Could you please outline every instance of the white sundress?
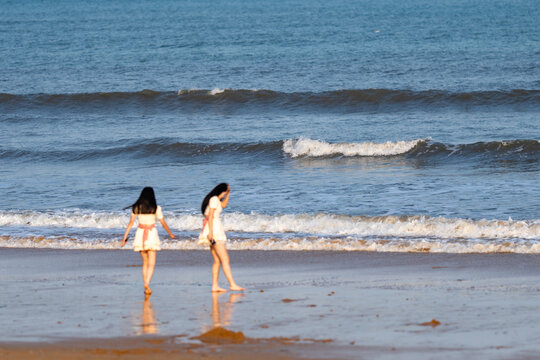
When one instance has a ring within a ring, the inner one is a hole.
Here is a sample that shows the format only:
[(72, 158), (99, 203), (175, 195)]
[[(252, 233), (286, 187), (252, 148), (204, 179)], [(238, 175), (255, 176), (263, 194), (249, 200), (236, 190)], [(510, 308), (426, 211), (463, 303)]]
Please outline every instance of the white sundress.
[(155, 226), (156, 219), (160, 220), (163, 219), (163, 215), (161, 207), (157, 205), (156, 214), (137, 214), (139, 225), (146, 226), (154, 226), (148, 230), (148, 235), (143, 246), (143, 239), (145, 230), (139, 227), (137, 229), (133, 245), (133, 251), (142, 251), (153, 250), (157, 251), (161, 250), (160, 246), (160, 242), (157, 230)]
[[(213, 239), (218, 243), (226, 243), (227, 239), (220, 217), (220, 215), (223, 209), (221, 203), (221, 202), (217, 196), (213, 196), (209, 201), (208, 205), (205, 211), (205, 216), (208, 217), (209, 215), (210, 209), (215, 209), (214, 213), (213, 222)], [(209, 232), (209, 226), (207, 223), (199, 236), (199, 244), (203, 244), (208, 243), (207, 239)]]

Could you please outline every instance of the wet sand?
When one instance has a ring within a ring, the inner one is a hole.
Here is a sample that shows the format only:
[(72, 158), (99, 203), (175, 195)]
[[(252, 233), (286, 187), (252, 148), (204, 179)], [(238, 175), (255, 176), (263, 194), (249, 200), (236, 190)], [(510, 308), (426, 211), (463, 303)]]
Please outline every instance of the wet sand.
[[(13, 249), (1, 248), (0, 253), (0, 284), (3, 289), (0, 304), (0, 355), (1, 359), (92, 358), (142, 358), (151, 354), (153, 358), (189, 359), (194, 358), (233, 358), (288, 359), (299, 358), (386, 359), (479, 358), (502, 359), (531, 359), (540, 355), (540, 280), (540, 256), (515, 254), (477, 255), (335, 252), (230, 251), (233, 271), (238, 283), (248, 288), (245, 294), (210, 294), (210, 254), (205, 251), (163, 251), (158, 254), (158, 262), (152, 285), (154, 293), (148, 300), (144, 298), (140, 273), (140, 256), (132, 251)], [(221, 285), (227, 285), (222, 274)]]

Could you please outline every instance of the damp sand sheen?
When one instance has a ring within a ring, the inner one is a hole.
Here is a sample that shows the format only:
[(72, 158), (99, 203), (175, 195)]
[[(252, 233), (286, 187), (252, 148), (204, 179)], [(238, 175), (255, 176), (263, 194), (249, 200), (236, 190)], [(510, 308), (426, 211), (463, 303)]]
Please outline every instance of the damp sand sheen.
[[(280, 251), (231, 251), (236, 276), (249, 288), (244, 294), (210, 294), (206, 251), (162, 251), (154, 280), (153, 295), (146, 300), (136, 286), (139, 274), (133, 267), (137, 260), (130, 251), (114, 250), (4, 249), (0, 252), (0, 281), (6, 299), (15, 299), (0, 307), (0, 326), (11, 329), (0, 337), (0, 355), (2, 359), (32, 359), (59, 358), (106, 359), (121, 355), (128, 360), (147, 353), (158, 358), (184, 359), (212, 358), (239, 359), (259, 358), (266, 359), (327, 358), (355, 359), (360, 358), (432, 359), (434, 355), (447, 359), (480, 358), (501, 359), (534, 357), (538, 351), (536, 336), (540, 330), (538, 323), (534, 321), (540, 291), (535, 272), (540, 264), (538, 256), (519, 254), (442, 254), (321, 251), (286, 252)], [(29, 316), (28, 308), (42, 309)]]

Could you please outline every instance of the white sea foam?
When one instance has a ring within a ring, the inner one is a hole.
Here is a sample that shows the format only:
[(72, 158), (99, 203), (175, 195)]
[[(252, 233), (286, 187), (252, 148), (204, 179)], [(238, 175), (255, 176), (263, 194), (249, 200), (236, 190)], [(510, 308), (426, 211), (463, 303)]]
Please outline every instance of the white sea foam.
[[(189, 89), (182, 89), (178, 90), (177, 95), (183, 95), (199, 92), (204, 90), (197, 88), (191, 88)], [(214, 88), (213, 89), (208, 91), (208, 94), (211, 95), (215, 95), (223, 93), (227, 89)]]
[(536, 241), (508, 240), (502, 241), (464, 240), (458, 241), (452, 240), (418, 239), (380, 239), (376, 240), (323, 238), (291, 238), (289, 239), (257, 239), (233, 240), (228, 243), (228, 248), (235, 250), (270, 250), (293, 251), (353, 251), (376, 252), (451, 253), (509, 253), (540, 254), (540, 243)]
[[(390, 216), (372, 217), (319, 214), (268, 215), (233, 213), (224, 215), (225, 230), (229, 232), (229, 248), (235, 250), (273, 250), (292, 251), (313, 250), (336, 251), (406, 252), (452, 253), (519, 253), (540, 254), (540, 220), (517, 221), (513, 220), (478, 220), (438, 218), (419, 216)], [(0, 242), (0, 247), (25, 248), (96, 249), (119, 249), (119, 239), (129, 219), (128, 214), (110, 213), (94, 213), (78, 211), (59, 213), (25, 212), (0, 212), (0, 225), (4, 227)], [(162, 237), (162, 248), (172, 250), (205, 249), (196, 244), (197, 234), (201, 226), (201, 216), (197, 214), (182, 214), (166, 213), (166, 218), (173, 230), (185, 232), (178, 239), (172, 240)]]
[[(375, 217), (340, 215), (322, 213), (318, 214), (290, 214), (274, 215), (234, 213), (228, 213), (223, 216), (225, 230), (229, 232), (263, 234), (296, 234), (320, 236), (391, 237), (407, 238), (412, 237), (422, 237), (448, 239), (533, 239), (540, 240), (540, 220), (483, 220), (421, 216), (379, 216)], [(2, 211), (0, 215), (0, 226), (63, 228), (74, 229), (82, 228), (93, 229), (123, 229), (127, 224), (130, 217), (127, 213), (88, 212), (82, 211), (56, 212), (15, 211)], [(202, 218), (199, 214), (177, 214), (171, 212), (166, 213), (167, 221), (172, 228), (181, 231), (200, 231)]]
[(407, 141), (402, 141), (379, 143), (368, 142), (356, 143), (342, 143), (332, 144), (319, 140), (315, 140), (307, 138), (287, 139), (283, 144), (283, 151), (293, 157), (314, 157), (338, 155), (349, 156), (387, 156), (403, 154), (409, 151), (426, 139), (418, 139)]
[[(291, 251), (352, 251), (375, 252), (448, 253), (505, 253), (540, 254), (540, 245), (539, 241), (521, 240), (494, 240), (486, 241), (482, 240), (414, 239), (383, 239), (371, 240), (347, 238), (333, 238), (320, 237), (316, 238), (230, 238), (227, 247), (231, 250), (268, 250)], [(81, 240), (76, 238), (60, 237), (26, 236), (27, 237), (0, 236), (0, 247), (15, 248), (44, 248), (67, 249), (95, 249), (116, 250), (121, 249), (132, 250), (131, 242), (122, 249), (118, 240), (88, 239)], [(174, 240), (162, 239), (161, 248), (165, 250), (207, 250), (206, 247), (198, 245), (195, 237), (189, 237)]]
[(125, 214), (98, 212), (72, 211), (68, 212), (48, 212), (26, 211), (5, 211), (0, 213), (0, 226), (17, 226), (40, 227), (84, 228), (107, 229), (121, 228), (126, 226), (129, 219), (129, 214)]
[(210, 91), (209, 92), (210, 95), (215, 95), (223, 93), (226, 90), (224, 89), (215, 88)]
[(227, 231), (262, 233), (295, 233), (336, 236), (377, 236), (410, 237), (459, 238), (479, 238), (500, 239), (509, 238), (536, 239), (540, 238), (540, 221), (486, 220), (452, 219), (440, 217), (435, 218), (423, 216), (384, 216), (376, 217), (323, 214), (281, 215), (266, 215), (233, 213), (225, 215), (225, 227)]

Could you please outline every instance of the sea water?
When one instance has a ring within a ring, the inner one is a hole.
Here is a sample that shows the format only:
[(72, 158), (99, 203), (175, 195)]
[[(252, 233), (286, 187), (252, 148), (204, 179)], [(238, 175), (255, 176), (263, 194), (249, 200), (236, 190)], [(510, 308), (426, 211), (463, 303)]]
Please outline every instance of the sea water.
[(228, 182), (232, 188), (229, 206), (222, 216), (232, 249), (328, 250), (540, 253), (540, 20), (540, 9), (536, 1), (420, 1), (171, 1), (0, 1), (0, 247), (117, 248), (130, 214), (123, 208), (135, 202), (143, 186), (152, 186), (177, 239), (168, 241), (161, 230), (164, 249), (195, 249), (202, 218), (200, 206), (203, 197), (219, 182)]

